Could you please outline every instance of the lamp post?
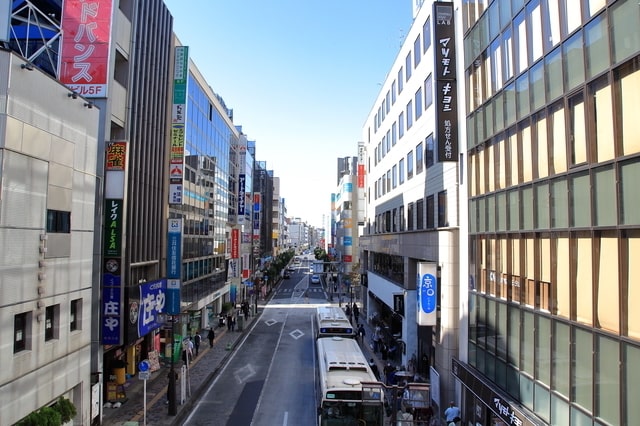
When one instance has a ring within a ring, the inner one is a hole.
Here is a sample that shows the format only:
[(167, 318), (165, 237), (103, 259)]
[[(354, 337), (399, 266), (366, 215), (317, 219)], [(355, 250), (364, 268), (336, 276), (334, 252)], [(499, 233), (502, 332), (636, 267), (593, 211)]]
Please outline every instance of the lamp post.
[(168, 415), (173, 416), (177, 415), (176, 396), (176, 373), (174, 368), (175, 340), (174, 335), (175, 319), (175, 315), (170, 315), (171, 327), (170, 340), (171, 338), (170, 359), (170, 367), (168, 389)]

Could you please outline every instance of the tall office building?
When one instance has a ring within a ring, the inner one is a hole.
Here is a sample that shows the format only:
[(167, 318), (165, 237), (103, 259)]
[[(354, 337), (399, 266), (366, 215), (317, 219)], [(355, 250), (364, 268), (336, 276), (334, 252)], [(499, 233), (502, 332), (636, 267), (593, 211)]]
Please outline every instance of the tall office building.
[(464, 35), (464, 66), (467, 143), (466, 156), (469, 238), (468, 316), (468, 337), (452, 367), (462, 389), (463, 418), (472, 424), (635, 425), (640, 417), (640, 313), (633, 304), (640, 298), (640, 190), (640, 96), (640, 6), (636, 0), (531, 0), (457, 1), (459, 29)]
[(360, 237), (360, 260), (364, 274), (363, 281), (366, 291), (363, 302), (368, 316), (380, 327), (385, 341), (392, 351), (394, 361), (420, 374), (434, 384), (432, 398), (437, 408), (454, 397), (454, 380), (451, 374), (451, 357), (458, 354), (459, 300), (459, 246), (460, 234), (457, 102), (456, 49), (452, 3), (419, 2), (421, 6), (415, 10), (413, 22), (367, 119), (363, 131), (358, 176), (365, 181), (363, 233)]

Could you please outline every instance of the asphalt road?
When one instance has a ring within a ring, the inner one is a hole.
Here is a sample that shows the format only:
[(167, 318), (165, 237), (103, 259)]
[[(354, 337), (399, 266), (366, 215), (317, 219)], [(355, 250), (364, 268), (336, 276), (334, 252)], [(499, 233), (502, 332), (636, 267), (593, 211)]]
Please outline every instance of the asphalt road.
[(271, 426), (312, 425), (316, 423), (315, 376), (315, 361), (312, 324), (316, 305), (327, 303), (326, 296), (321, 286), (309, 284), (310, 273), (307, 267), (296, 270), (288, 280), (284, 280), (269, 304), (265, 307), (261, 319), (255, 322), (228, 362), (200, 399), (194, 404), (192, 412), (185, 420), (185, 425)]

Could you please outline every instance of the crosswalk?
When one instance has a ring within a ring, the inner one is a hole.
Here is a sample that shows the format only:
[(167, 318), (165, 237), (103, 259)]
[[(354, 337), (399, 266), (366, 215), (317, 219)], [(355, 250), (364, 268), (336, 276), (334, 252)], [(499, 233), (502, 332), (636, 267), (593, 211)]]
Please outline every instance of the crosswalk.
[(282, 294), (280, 295), (305, 292), (310, 293), (324, 293), (324, 290), (321, 288), (308, 288), (306, 289), (279, 289), (277, 290), (277, 294)]

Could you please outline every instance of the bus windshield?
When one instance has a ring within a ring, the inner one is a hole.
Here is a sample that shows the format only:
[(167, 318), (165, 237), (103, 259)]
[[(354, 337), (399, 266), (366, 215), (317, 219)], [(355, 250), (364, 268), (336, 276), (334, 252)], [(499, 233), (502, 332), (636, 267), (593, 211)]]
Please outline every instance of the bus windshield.
[(369, 404), (364, 404), (360, 401), (323, 401), (320, 426), (349, 425), (380, 425), (383, 419), (382, 404), (373, 405)]

